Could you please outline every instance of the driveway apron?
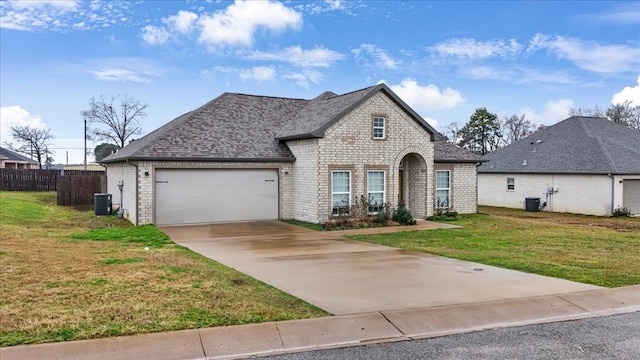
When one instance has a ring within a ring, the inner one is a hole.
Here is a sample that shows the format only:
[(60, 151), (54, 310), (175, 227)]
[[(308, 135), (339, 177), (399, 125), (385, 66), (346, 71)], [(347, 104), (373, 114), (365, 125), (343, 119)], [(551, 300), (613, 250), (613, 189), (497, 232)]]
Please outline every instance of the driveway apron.
[(314, 231), (277, 221), (163, 227), (161, 229), (177, 243), (216, 261), (240, 271), (321, 308), (335, 315), (342, 315), (440, 306), (542, 296), (597, 289), (595, 286), (494, 267), (486, 265), (426, 254), (405, 251), (394, 248), (345, 239), (338, 233)]

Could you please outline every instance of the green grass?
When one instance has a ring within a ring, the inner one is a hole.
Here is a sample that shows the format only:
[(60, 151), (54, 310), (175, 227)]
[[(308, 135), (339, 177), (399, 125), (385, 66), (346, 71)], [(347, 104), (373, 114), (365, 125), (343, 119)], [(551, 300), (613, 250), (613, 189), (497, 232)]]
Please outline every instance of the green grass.
[(141, 225), (141, 226), (125, 228), (113, 228), (91, 229), (85, 233), (75, 234), (70, 237), (74, 239), (101, 241), (120, 241), (130, 243), (137, 243), (149, 247), (161, 248), (169, 244), (174, 244), (166, 234), (162, 232), (154, 225)]
[(387, 234), (348, 236), (352, 239), (391, 246), (403, 249), (429, 253), (511, 269), (607, 287), (615, 287), (640, 284), (640, 219), (626, 219), (602, 218), (567, 214), (527, 213), (517, 210), (482, 208), (486, 214), (463, 215), (460, 220), (447, 223), (463, 226), (459, 229), (445, 229), (422, 231), (415, 231)]
[(175, 244), (154, 225), (134, 227), (127, 221), (113, 216), (94, 216), (92, 212), (56, 206), (54, 193), (32, 193), (0, 192), (0, 231), (2, 235), (0, 265), (2, 276), (0, 283), (0, 346), (84, 339), (213, 326), (224, 326), (266, 321), (274, 321), (327, 316), (326, 312), (248, 276)]

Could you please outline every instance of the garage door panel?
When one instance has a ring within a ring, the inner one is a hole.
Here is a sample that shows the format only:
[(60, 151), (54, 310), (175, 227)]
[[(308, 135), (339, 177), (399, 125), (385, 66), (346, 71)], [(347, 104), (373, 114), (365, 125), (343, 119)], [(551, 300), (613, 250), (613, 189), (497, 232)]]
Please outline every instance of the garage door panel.
[(640, 215), (640, 180), (632, 179), (625, 179), (623, 183), (623, 206), (630, 210), (632, 214), (636, 215)]
[(278, 177), (277, 170), (266, 169), (252, 170), (200, 170), (158, 169), (156, 173), (156, 222), (161, 225), (180, 224), (190, 224), (235, 221), (260, 220), (278, 219)]

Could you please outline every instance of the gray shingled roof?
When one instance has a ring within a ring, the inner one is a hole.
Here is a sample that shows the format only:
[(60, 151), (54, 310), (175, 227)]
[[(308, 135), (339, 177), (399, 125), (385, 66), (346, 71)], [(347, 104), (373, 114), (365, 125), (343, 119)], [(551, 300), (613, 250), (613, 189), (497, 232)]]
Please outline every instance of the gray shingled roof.
[(10, 150), (2, 147), (0, 147), (0, 157), (6, 160), (9, 160), (22, 162), (34, 164), (38, 164), (38, 162), (27, 157)]
[(510, 145), (486, 155), (482, 158), (489, 161), (478, 168), (478, 173), (537, 173), (578, 174), (640, 174), (640, 132), (609, 121), (603, 118), (591, 117), (571, 117)]
[(453, 144), (449, 142), (445, 141), (434, 141), (434, 162), (439, 163), (475, 163), (480, 162), (487, 161), (480, 156), (476, 154), (472, 153)]
[(293, 161), (294, 157), (285, 144), (286, 140), (322, 137), (327, 128), (346, 114), (379, 91), (383, 91), (436, 139), (440, 138), (439, 134), (390, 90), (386, 85), (381, 84), (341, 95), (326, 92), (311, 100), (285, 98), (226, 93), (199, 108), (179, 117), (104, 159), (104, 163), (131, 160), (255, 161)]

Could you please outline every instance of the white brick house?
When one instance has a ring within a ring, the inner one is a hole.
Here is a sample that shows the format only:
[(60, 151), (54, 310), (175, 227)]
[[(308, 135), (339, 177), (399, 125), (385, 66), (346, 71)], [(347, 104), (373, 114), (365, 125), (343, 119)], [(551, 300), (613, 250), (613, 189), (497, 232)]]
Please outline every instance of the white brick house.
[[(322, 224), (335, 214), (362, 196), (371, 200), (372, 207), (387, 202), (396, 207), (399, 201), (405, 202), (416, 218), (432, 215), (437, 198), (462, 213), (476, 212), (476, 168), (480, 157), (441, 144), (439, 134), (385, 85), (381, 84), (341, 95), (326, 92), (311, 100), (293, 99), (226, 93), (197, 109), (181, 116), (103, 160), (107, 167), (108, 192), (114, 194), (114, 202), (119, 202), (118, 183), (123, 185), (122, 207), (125, 217), (135, 224), (155, 223), (165, 225), (275, 219), (293, 219)], [(434, 143), (441, 152), (441, 157), (434, 153)]]

